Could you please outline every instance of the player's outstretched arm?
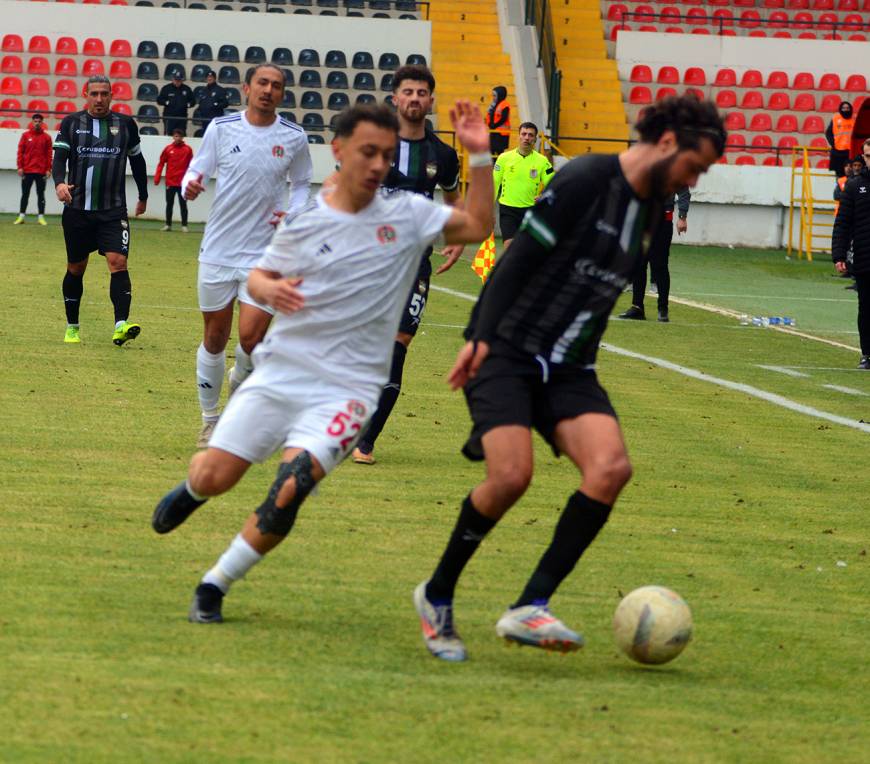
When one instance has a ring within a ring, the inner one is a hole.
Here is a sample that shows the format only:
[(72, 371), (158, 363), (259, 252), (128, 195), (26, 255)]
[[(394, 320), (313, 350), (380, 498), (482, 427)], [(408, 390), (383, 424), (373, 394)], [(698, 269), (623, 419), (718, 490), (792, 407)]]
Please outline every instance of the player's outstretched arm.
[(491, 159), (489, 153), (489, 134), (479, 108), (468, 101), (458, 101), (450, 113), (451, 119), (457, 138), (469, 155), (469, 178), (470, 182), (463, 209), (454, 209), (444, 228), (445, 238), (449, 244), (478, 242), (488, 237), (493, 227), (493, 195)]
[(247, 284), (249, 293), (255, 300), (268, 305), (280, 312), (290, 314), (304, 308), (304, 297), (297, 288), (302, 282), (302, 278), (286, 278), (277, 272), (256, 268), (250, 273)]
[(463, 346), (458, 355), (453, 367), (448, 375), (448, 383), (453, 391), (462, 387), (471, 379), (475, 378), (479, 369), (489, 352), (489, 344), (483, 341), (469, 341)]

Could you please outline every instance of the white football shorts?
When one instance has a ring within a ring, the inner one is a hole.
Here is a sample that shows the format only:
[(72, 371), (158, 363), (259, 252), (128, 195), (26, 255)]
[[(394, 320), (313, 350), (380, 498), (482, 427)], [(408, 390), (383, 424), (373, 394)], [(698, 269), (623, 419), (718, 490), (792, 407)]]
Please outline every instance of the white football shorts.
[(199, 307), (202, 312), (211, 312), (222, 310), (235, 299), (261, 309), (275, 316), (275, 310), (269, 306), (258, 302), (249, 295), (247, 287), (247, 279), (252, 269), (199, 262), (198, 271), (198, 291)]
[(366, 399), (357, 391), (328, 382), (313, 372), (273, 359), (260, 363), (230, 399), (209, 442), (209, 447), (222, 449), (250, 462), (263, 462), (278, 450), (289, 447), (303, 448), (314, 456), (327, 474), (351, 452), (376, 407), (377, 400)]

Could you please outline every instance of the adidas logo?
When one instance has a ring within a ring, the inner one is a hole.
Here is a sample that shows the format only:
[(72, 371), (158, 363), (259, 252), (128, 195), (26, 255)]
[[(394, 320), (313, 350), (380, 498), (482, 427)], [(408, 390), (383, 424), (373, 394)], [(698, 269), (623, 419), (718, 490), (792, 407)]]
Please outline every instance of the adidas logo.
[(241, 149), (239, 145), (237, 143), (230, 151), (231, 154), (237, 153), (241, 153)]
[(198, 387), (202, 389), (212, 389), (212, 385), (206, 381), (201, 381), (198, 383)]
[(317, 250), (316, 255), (319, 256), (331, 253), (332, 251), (330, 246), (326, 242)]

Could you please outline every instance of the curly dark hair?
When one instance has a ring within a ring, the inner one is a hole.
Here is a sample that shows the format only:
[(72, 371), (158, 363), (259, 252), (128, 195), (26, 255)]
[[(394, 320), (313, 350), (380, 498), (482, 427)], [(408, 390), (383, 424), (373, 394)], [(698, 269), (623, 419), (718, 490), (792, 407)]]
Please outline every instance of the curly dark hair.
[(393, 110), (385, 104), (372, 105), (368, 104), (359, 104), (346, 109), (338, 115), (333, 129), (336, 138), (350, 137), (360, 122), (369, 122), (398, 134), (399, 128), (398, 118)]
[(406, 80), (426, 82), (429, 87), (430, 94), (434, 94), (435, 86), (435, 79), (431, 71), (428, 67), (421, 65), (404, 65), (394, 72), (393, 79), (393, 91), (397, 91), (402, 81)]
[(685, 95), (678, 97), (668, 97), (647, 108), (643, 113), (636, 125), (642, 143), (657, 143), (665, 131), (670, 130), (674, 131), (680, 149), (698, 149), (701, 138), (709, 138), (719, 156), (723, 155), (727, 134), (723, 120), (713, 102), (701, 100), (693, 95)]

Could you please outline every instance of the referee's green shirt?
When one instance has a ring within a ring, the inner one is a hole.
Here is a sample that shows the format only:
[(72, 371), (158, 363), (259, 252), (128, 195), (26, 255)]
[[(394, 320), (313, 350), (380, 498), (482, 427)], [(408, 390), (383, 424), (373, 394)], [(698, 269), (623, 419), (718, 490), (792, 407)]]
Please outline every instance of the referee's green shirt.
[(533, 150), (525, 158), (515, 149), (504, 152), (497, 158), (493, 171), (493, 184), (497, 195), (502, 188), (497, 198), (499, 203), (511, 207), (524, 208), (534, 206), (536, 198), (550, 182), (554, 173), (552, 165), (545, 156)]

